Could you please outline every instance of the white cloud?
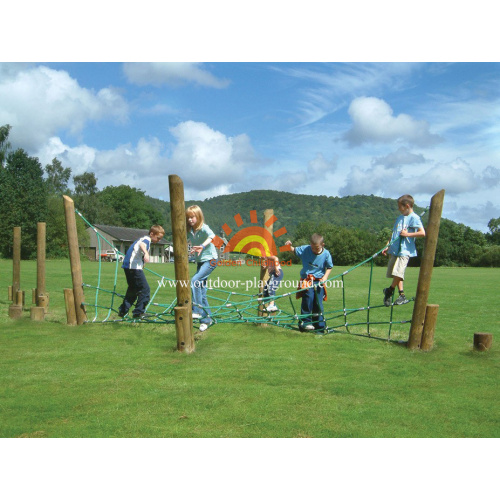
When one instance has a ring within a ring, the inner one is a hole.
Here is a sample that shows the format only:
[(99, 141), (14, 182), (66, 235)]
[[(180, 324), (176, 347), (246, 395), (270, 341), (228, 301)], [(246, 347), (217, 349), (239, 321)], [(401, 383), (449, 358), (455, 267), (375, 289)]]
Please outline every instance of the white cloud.
[(448, 195), (454, 196), (466, 193), (476, 192), (484, 188), (493, 187), (500, 184), (500, 169), (493, 167), (487, 167), (481, 172), (475, 172), (468, 163), (460, 157), (450, 162), (444, 163), (437, 163), (426, 170), (414, 167), (408, 168), (401, 164), (397, 165), (393, 163), (384, 164), (379, 161), (374, 162), (373, 166), (365, 169), (355, 165), (349, 171), (345, 184), (339, 191), (341, 196), (360, 194), (372, 194), (381, 196), (394, 197), (403, 191), (416, 195), (421, 194), (427, 195), (435, 193), (441, 189), (445, 189)]
[(326, 116), (347, 105), (348, 96), (357, 96), (369, 93), (379, 94), (385, 89), (400, 89), (410, 84), (409, 79), (415, 69), (420, 67), (421, 63), (388, 63), (384, 64), (360, 63), (352, 63), (331, 65), (322, 63), (315, 65), (307, 65), (297, 64), (292, 67), (284, 66), (272, 66), (273, 70), (303, 81), (311, 82), (311, 85), (304, 90), (298, 104), (300, 115), (299, 119), (302, 125), (309, 125), (320, 120)]
[(394, 116), (392, 108), (383, 100), (373, 97), (360, 97), (353, 100), (348, 111), (353, 123), (352, 128), (343, 137), (353, 147), (367, 142), (376, 143), (388, 143), (401, 141), (420, 146), (431, 146), (442, 141), (438, 136), (430, 133), (427, 121), (418, 121), (406, 114), (401, 114)]
[(218, 185), (225, 186), (241, 181), (245, 172), (245, 168), (257, 162), (248, 136), (244, 134), (233, 137), (228, 137), (221, 133), (212, 129), (204, 123), (188, 121), (169, 129), (173, 136), (178, 140), (173, 152), (168, 166), (176, 173), (182, 173), (185, 185), (201, 190), (205, 190)]
[(323, 154), (317, 153), (316, 157), (308, 163), (308, 173), (314, 175), (325, 175), (329, 173), (333, 173), (336, 169), (337, 165), (337, 160), (328, 161), (324, 158)]
[(457, 194), (469, 192), (477, 190), (480, 186), (480, 179), (466, 162), (459, 158), (451, 162), (437, 164), (425, 172), (417, 178), (413, 178), (412, 185), (414, 192), (421, 193), (431, 193), (444, 188), (448, 194)]
[(484, 232), (489, 232), (487, 225), (490, 220), (497, 217), (500, 212), (500, 205), (495, 205), (490, 201), (488, 201), (483, 204), (473, 205), (465, 203), (449, 202), (445, 203), (443, 214), (446, 217), (456, 221), (459, 221), (471, 227)]
[(212, 129), (204, 123), (190, 121), (180, 123), (170, 130), (176, 141), (171, 147), (171, 155), (167, 154), (165, 145), (157, 138), (148, 139), (140, 138), (136, 146), (129, 144), (120, 145), (111, 150), (100, 151), (86, 146), (70, 147), (66, 145), (57, 137), (53, 137), (37, 153), (43, 165), (51, 162), (54, 157), (59, 158), (65, 167), (71, 167), (73, 176), (88, 171), (95, 172), (100, 190), (107, 185), (127, 184), (145, 191), (151, 196), (168, 199), (168, 174), (177, 174), (182, 177), (185, 188), (191, 193), (198, 192), (206, 196), (230, 192), (230, 188), (233, 184), (243, 181), (247, 170), (257, 163), (252, 145), (248, 136), (244, 134), (233, 137), (229, 137), (218, 131)]
[(65, 168), (71, 168), (73, 175), (79, 175), (93, 169), (98, 151), (88, 146), (84, 145), (74, 147), (70, 147), (64, 144), (59, 137), (51, 137), (44, 146), (41, 147), (36, 154), (43, 166), (51, 163), (53, 158), (57, 157), (63, 164)]
[(403, 165), (412, 165), (425, 163), (426, 160), (422, 154), (411, 153), (409, 149), (405, 147), (400, 147), (398, 150), (389, 154), (384, 157), (378, 157), (373, 159), (372, 162), (373, 165), (383, 165), (389, 168), (399, 167)]
[(226, 88), (229, 84), (229, 80), (217, 78), (208, 71), (202, 68), (200, 63), (166, 62), (141, 62), (137, 63), (124, 63), (123, 70), (129, 82), (141, 86), (147, 85), (160, 86), (164, 85), (175, 86), (180, 86), (189, 83), (194, 83), (203, 86), (217, 88)]
[(79, 134), (90, 120), (102, 120), (107, 118), (124, 122), (128, 116), (128, 106), (117, 90), (110, 88), (103, 88), (97, 92), (80, 87), (77, 81), (69, 76), (66, 71), (57, 71), (44, 66), (28, 67), (21, 65), (8, 65), (8, 71), (4, 68), (0, 82), (0, 123), (12, 125), (10, 139), (13, 146), (21, 145), (28, 150), (35, 150), (41, 147), (60, 130), (64, 129), (73, 134)]

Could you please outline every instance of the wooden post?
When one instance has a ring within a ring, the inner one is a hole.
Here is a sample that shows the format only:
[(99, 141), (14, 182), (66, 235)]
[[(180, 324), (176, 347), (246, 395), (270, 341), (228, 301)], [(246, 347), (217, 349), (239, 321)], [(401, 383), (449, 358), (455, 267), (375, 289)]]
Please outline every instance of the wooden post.
[(18, 294), (17, 293), (20, 289), (20, 272), (21, 250), (21, 227), (13, 227), (13, 269), (12, 292), (12, 298), (14, 305), (20, 305), (22, 304), (17, 302), (18, 298)]
[(38, 222), (37, 227), (37, 277), (36, 300), (36, 306), (45, 308), (44, 309), (47, 313), (48, 305), (48, 297), (46, 293), (46, 283), (45, 279), (46, 275), (46, 222)]
[(13, 291), (12, 293), (13, 287), (11, 286), (12, 285), (8, 286), (8, 301), (12, 301), (13, 299)]
[(431, 201), (428, 226), (427, 227), (423, 254), (420, 267), (416, 296), (411, 323), (409, 338), (407, 345), (408, 349), (417, 349), (420, 347), (426, 310), (430, 289), (431, 280), (438, 238), (445, 191), (441, 190), (432, 197)]
[(43, 321), (45, 316), (45, 310), (43, 307), (33, 306), (30, 310), (30, 319), (34, 321)]
[(65, 288), (64, 291), (65, 306), (67, 319), (67, 324), (72, 326), (77, 325), (76, 311), (74, 298), (73, 289), (69, 288)]
[(31, 307), (31, 319), (37, 321), (42, 321), (44, 318), (47, 311), (47, 301), (45, 291), (45, 267), (46, 245), (46, 223), (42, 222), (38, 222), (37, 227), (37, 288), (32, 290), (32, 300), (36, 305)]
[(20, 273), (21, 251), (21, 227), (13, 227), (13, 276), (11, 293), (12, 303), (9, 307), (8, 314), (11, 319), (21, 319), (23, 311), (23, 293), (20, 288)]
[(21, 319), (23, 310), (22, 306), (13, 304), (11, 304), (8, 310), (8, 314), (11, 319)]
[(169, 175), (169, 185), (173, 244), (175, 256), (174, 263), (176, 284), (177, 306), (174, 310), (178, 350), (182, 352), (191, 353), (195, 351), (194, 337), (192, 329), (192, 307), (191, 292), (188, 262), (188, 252), (186, 222), (183, 181), (176, 175)]
[(492, 345), (492, 343), (493, 337), (491, 333), (482, 333), (478, 332), (480, 333), (474, 333), (474, 349), (480, 351), (486, 351), (490, 349)]
[[(264, 297), (264, 285), (270, 277), (268, 270), (269, 269), (260, 267), (259, 292), (259, 296), (263, 300), (259, 303), (258, 312), (258, 316), (262, 317), (270, 314), (265, 311), (266, 306), (263, 301)], [(274, 209), (268, 209), (264, 211), (264, 228), (273, 235), (273, 223), (266, 227), (266, 222), (273, 217), (274, 213)], [(267, 327), (267, 323), (260, 323), (260, 327)], [(263, 256), (265, 258), (269, 256)]]
[(71, 272), (72, 276), (73, 290), (77, 323), (79, 325), (83, 324), (87, 319), (84, 303), (83, 283), (77, 231), (74, 204), (73, 200), (69, 197), (65, 195), (63, 196), (69, 251)]
[(425, 351), (430, 351), (433, 346), (435, 327), (436, 322), (439, 308), (439, 305), (435, 304), (430, 304), (426, 306), (426, 311), (423, 329), (421, 343), (421, 349)]
[(192, 310), (190, 306), (178, 306), (174, 308), (177, 337), (177, 349), (182, 352), (192, 353), (195, 349), (194, 336), (192, 330)]

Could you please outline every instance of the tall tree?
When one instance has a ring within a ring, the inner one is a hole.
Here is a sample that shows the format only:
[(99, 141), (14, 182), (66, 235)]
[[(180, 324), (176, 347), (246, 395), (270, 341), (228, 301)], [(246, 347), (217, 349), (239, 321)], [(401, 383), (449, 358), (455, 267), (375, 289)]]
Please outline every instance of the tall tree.
[(3, 167), (6, 158), (11, 146), (10, 142), (8, 140), (9, 133), (11, 129), (11, 126), (7, 124), (8, 125), (0, 126), (0, 168)]
[[(116, 216), (116, 220), (107, 222), (111, 224), (135, 228), (148, 228), (153, 224), (159, 224), (166, 227), (166, 219), (165, 215), (151, 204), (143, 191), (126, 185), (119, 186), (109, 186), (105, 188), (99, 193), (98, 198), (101, 204), (111, 210)], [(103, 219), (101, 222), (106, 223)]]
[[(48, 258), (65, 258), (69, 257), (66, 224), (63, 201), (61, 197), (55, 196), (51, 196), (48, 200), (47, 226), (46, 227), (47, 247), (46, 249)], [(76, 222), (79, 245), (83, 247), (88, 246), (89, 236), (86, 231), (87, 226), (80, 217), (76, 216)]]
[(97, 183), (97, 178), (93, 172), (86, 172), (72, 178), (75, 186), (74, 191), (74, 199), (75, 205), (89, 222), (93, 224), (97, 222), (99, 210), (96, 196), (98, 192)]
[(8, 154), (5, 167), (0, 170), (0, 250), (4, 256), (8, 257), (12, 256), (12, 239), (13, 227), (20, 226), (22, 231), (22, 247), (21, 254), (22, 258), (31, 258), (36, 256), (36, 240), (37, 222), (45, 221), (47, 214), (47, 194), (46, 187), (43, 177), (43, 169), (37, 158), (30, 157), (22, 148)]
[(67, 194), (69, 190), (68, 187), (68, 183), (71, 176), (71, 168), (63, 168), (61, 161), (54, 157), (51, 164), (47, 164), (45, 167), (47, 190), (49, 195), (60, 195)]
[(500, 218), (492, 218), (488, 223), (488, 227), (490, 231), (490, 234), (486, 235), (488, 236), (488, 240), (492, 242), (493, 244), (500, 245)]
[(93, 172), (86, 172), (82, 174), (73, 177), (75, 188), (75, 195), (86, 195), (88, 196), (96, 194), (98, 192), (97, 183), (97, 178)]

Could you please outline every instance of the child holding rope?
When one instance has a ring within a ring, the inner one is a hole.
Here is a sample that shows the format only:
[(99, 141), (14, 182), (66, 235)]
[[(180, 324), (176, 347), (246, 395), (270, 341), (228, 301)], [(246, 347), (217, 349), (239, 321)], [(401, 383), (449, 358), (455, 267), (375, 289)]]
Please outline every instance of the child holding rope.
[(150, 288), (143, 270), (144, 264), (149, 262), (150, 258), (149, 251), (151, 243), (157, 243), (161, 240), (165, 233), (164, 229), (159, 225), (153, 225), (150, 229), (149, 234), (142, 237), (135, 241), (128, 249), (123, 262), (122, 267), (124, 270), (128, 286), (123, 302), (119, 308), (118, 316), (123, 317), (128, 313), (131, 306), (136, 302), (136, 306), (133, 312), (133, 319), (141, 319), (144, 315), (145, 309), (150, 299)]
[(191, 285), (193, 306), (193, 319), (200, 319), (200, 325), (199, 330), (203, 332), (209, 327), (212, 321), (210, 317), (211, 311), (208, 303), (206, 286), (208, 277), (217, 266), (218, 254), (216, 249), (212, 242), (215, 235), (208, 225), (204, 223), (204, 218), (203, 213), (200, 207), (196, 205), (192, 205), (186, 209), (187, 237), (192, 246), (190, 253), (194, 255), (197, 266), (197, 270), (191, 281)]
[(404, 293), (403, 286), (405, 271), (410, 258), (417, 255), (415, 243), (415, 238), (421, 237), (425, 237), (425, 230), (420, 218), (413, 210), (414, 200), (411, 195), (405, 194), (398, 199), (398, 209), (401, 214), (396, 220), (393, 229), (391, 240), (387, 242), (387, 246), (382, 252), (383, 256), (389, 253), (389, 260), (387, 270), (387, 278), (392, 278), (392, 282), (391, 286), (383, 289), (384, 297), (384, 306), (390, 307), (395, 289), (398, 288), (399, 294), (398, 298), (394, 301), (394, 305), (401, 305), (409, 302)]
[(280, 265), (280, 262), (277, 256), (262, 257), (261, 266), (263, 270), (267, 269), (269, 276), (264, 288), (264, 298), (271, 298), (266, 308), (266, 312), (276, 312), (278, 309), (274, 302), (274, 298), (282, 280), (284, 275), (283, 271)]
[[(323, 316), (323, 301), (325, 297), (325, 290), (323, 283), (327, 280), (333, 266), (333, 261), (330, 252), (324, 248), (324, 238), (319, 234), (315, 233), (311, 236), (310, 245), (304, 245), (297, 247), (292, 246), (291, 241), (287, 241), (285, 244), (290, 246), (291, 251), (301, 259), (303, 267), (300, 272), (301, 284), (308, 287), (317, 283), (318, 286), (313, 286), (305, 289), (300, 293), (302, 298), (301, 309), (301, 314), (302, 318), (298, 325), (301, 330), (324, 330), (325, 326), (325, 322)], [(314, 320), (314, 316), (318, 317)]]

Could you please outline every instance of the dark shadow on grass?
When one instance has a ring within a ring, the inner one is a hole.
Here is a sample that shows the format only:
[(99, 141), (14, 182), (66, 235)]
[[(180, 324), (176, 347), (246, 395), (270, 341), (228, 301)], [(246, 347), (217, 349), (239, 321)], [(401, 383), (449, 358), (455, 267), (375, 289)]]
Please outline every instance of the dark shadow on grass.
[(481, 351), (475, 350), (472, 346), (469, 351), (464, 352), (460, 352), (460, 355), (469, 358), (479, 358), (483, 357), (488, 356), (491, 350), (492, 349), (485, 351)]

